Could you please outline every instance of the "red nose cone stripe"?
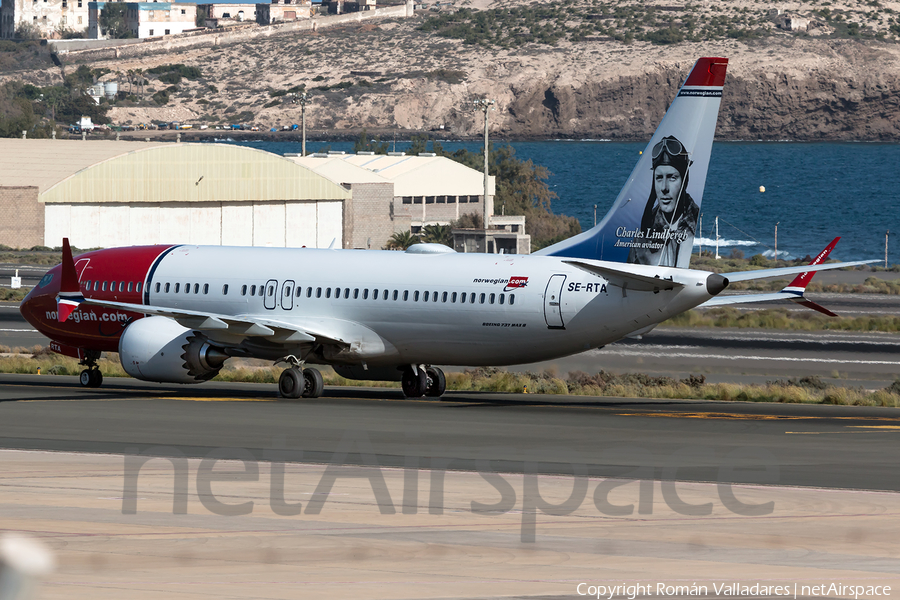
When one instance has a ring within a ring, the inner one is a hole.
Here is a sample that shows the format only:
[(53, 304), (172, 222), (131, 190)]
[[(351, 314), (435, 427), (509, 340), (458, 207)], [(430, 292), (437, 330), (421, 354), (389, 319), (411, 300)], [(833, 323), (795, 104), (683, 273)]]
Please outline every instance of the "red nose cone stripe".
[(66, 321), (70, 315), (80, 305), (77, 303), (69, 300), (59, 299), (57, 306), (57, 314), (58, 322), (62, 323)]
[(728, 60), (727, 58), (711, 57), (705, 57), (698, 60), (688, 77), (684, 85), (694, 87), (721, 87), (724, 85)]

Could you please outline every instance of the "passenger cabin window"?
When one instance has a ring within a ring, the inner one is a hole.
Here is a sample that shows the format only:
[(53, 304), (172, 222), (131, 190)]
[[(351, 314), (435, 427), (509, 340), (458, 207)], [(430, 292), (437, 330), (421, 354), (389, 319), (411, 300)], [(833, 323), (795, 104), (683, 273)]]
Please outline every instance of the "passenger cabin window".
[(118, 286), (118, 290), (119, 292), (123, 292), (125, 289), (125, 283), (120, 281)]
[(155, 286), (155, 293), (159, 293), (161, 288), (161, 285), (158, 281)]
[(509, 305), (513, 305), (515, 301), (515, 294), (510, 294), (509, 299)]
[(310, 298), (312, 294), (312, 287), (308, 287), (310, 288), (307, 288), (307, 298)]
[(353, 297), (354, 299), (358, 299), (359, 297), (359, 289), (357, 288), (354, 289)]
[(247, 291), (247, 285), (243, 285), (241, 289), (241, 295), (244, 296), (246, 295)]
[(179, 293), (180, 289), (180, 283), (176, 283), (174, 286), (174, 293)]
[(476, 293), (471, 293), (469, 303), (471, 304), (475, 304), (476, 300)]
[(228, 293), (228, 288), (229, 288), (228, 284), (224, 284), (222, 289), (222, 293), (223, 295), (227, 295)]
[(321, 298), (322, 294), (322, 289), (321, 287), (317, 287), (316, 292), (316, 296), (317, 298)]
[(302, 286), (298, 286), (296, 289), (295, 297), (299, 298), (301, 297), (302, 290)]
[(368, 289), (364, 289), (363, 292), (363, 300), (368, 299), (369, 295), (369, 291)]
[(170, 283), (167, 282), (165, 285), (165, 293), (169, 293), (170, 289)]
[(203, 288), (203, 292), (204, 294), (208, 294), (209, 290), (209, 284), (204, 284)]
[(485, 293), (481, 293), (479, 299), (481, 304), (484, 304), (486, 295)]
[(105, 281), (103, 282), (102, 283), (101, 290), (105, 292), (107, 289), (107, 282)]
[(127, 290), (128, 292), (132, 292), (133, 282), (128, 282), (127, 286)]
[(140, 293), (142, 289), (142, 282), (138, 282), (135, 289), (137, 293)]
[(448, 298), (448, 292), (443, 292), (442, 297), (442, 302), (446, 303)]
[(504, 294), (500, 294), (499, 297), (499, 304), (502, 305), (504, 304), (505, 296)]
[(423, 295), (423, 300), (424, 302), (428, 302), (430, 294), (428, 291), (425, 291)]
[(490, 304), (494, 304), (495, 300), (495, 294), (493, 293), (491, 293), (489, 297), (489, 302)]
[(350, 288), (345, 288), (344, 293), (344, 299), (349, 299), (350, 293)]
[(274, 294), (274, 286), (270, 286), (272, 285), (268, 286), (268, 291), (267, 295), (271, 298)]
[(420, 293), (419, 291), (414, 291), (413, 297), (415, 302), (418, 302)]
[(404, 290), (403, 295), (403, 301), (408, 301), (409, 297), (409, 292), (408, 290)]
[(331, 292), (332, 292), (331, 288), (326, 288), (325, 295), (326, 298), (330, 298), (331, 296)]
[(256, 294), (256, 285), (252, 285), (250, 288), (250, 296), (255, 296)]
[[(91, 281), (89, 280), (85, 282), (84, 283), (85, 289), (86, 291), (90, 291), (91, 289)], [(40, 283), (39, 286), (40, 288)]]
[(433, 293), (432, 300), (433, 302), (437, 302), (438, 300), (438, 292), (436, 291), (434, 292)]
[[(199, 293), (199, 284), (195, 283), (194, 286), (194, 293), (197, 294)], [(205, 285), (204, 288), (205, 289), (204, 293), (206, 293), (208, 290), (208, 285)]]

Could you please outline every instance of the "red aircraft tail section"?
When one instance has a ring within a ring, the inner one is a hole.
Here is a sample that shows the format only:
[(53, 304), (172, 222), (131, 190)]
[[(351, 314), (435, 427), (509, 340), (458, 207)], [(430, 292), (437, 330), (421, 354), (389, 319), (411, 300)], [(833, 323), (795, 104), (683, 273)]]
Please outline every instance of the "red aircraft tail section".
[(57, 298), (57, 317), (59, 322), (65, 322), (72, 312), (76, 310), (84, 298), (81, 292), (77, 273), (68, 238), (64, 238), (62, 250), (62, 264), (60, 289)]

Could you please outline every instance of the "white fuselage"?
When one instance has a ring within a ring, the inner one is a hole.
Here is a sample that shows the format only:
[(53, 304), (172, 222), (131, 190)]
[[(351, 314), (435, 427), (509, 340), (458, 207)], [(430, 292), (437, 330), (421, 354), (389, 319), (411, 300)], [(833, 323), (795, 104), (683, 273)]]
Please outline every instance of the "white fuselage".
[[(684, 269), (627, 265), (629, 271), (649, 277), (671, 278), (684, 285), (669, 291), (632, 291), (611, 285), (608, 280), (550, 256), (463, 254), (418, 254), (384, 251), (179, 246), (166, 255), (145, 282), (144, 304), (214, 314), (261, 318), (347, 341), (347, 348), (326, 355), (326, 361), (341, 364), (393, 365), (406, 364), (479, 365), (506, 365), (540, 361), (600, 347), (691, 308), (712, 297), (705, 284), (709, 273)], [(253, 344), (215, 331), (207, 333), (212, 341), (248, 347), (253, 355), (268, 358), (284, 354), (284, 346), (268, 348), (266, 343)]]

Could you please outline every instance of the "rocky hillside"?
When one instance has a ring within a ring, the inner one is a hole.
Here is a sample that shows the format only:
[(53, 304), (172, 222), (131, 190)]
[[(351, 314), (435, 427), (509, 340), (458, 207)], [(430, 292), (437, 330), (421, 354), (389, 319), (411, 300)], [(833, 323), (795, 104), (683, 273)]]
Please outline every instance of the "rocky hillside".
[[(599, 8), (596, 2), (570, 0), (551, 5), (562, 12), (555, 22), (539, 16), (537, 26), (524, 21), (510, 22), (494, 11), (482, 37), (474, 14), (483, 9), (501, 9), (510, 14), (525, 2), (504, 1), (473, 6), (468, 16), (434, 20), (445, 12), (419, 11), (417, 17), (308, 33), (296, 33), (217, 48), (90, 63), (91, 67), (111, 70), (103, 79), (120, 78), (120, 89), (135, 91), (131, 101), (118, 101), (109, 114), (116, 124), (177, 120), (199, 124), (254, 123), (262, 129), (300, 121), (300, 108), (288, 92), (309, 91), (308, 123), (311, 130), (347, 133), (363, 129), (389, 137), (391, 131), (442, 131), (445, 137), (478, 136), (483, 124), (481, 113), (472, 110), (473, 99), (486, 96), (498, 102), (490, 117), (492, 133), (510, 138), (582, 138), (647, 139), (696, 57), (711, 54), (731, 59), (717, 135), (724, 139), (863, 140), (900, 140), (900, 2), (842, 1), (784, 5), (820, 28), (802, 32), (782, 30), (773, 3), (707, 0), (686, 8), (658, 6), (656, 13), (621, 13), (615, 5), (646, 7), (647, 3), (616, 2)], [(177, 63), (201, 69), (201, 78), (166, 84), (151, 75), (143, 89), (128, 84), (126, 72)], [(14, 77), (44, 86), (60, 82), (60, 68), (51, 66)], [(720, 32), (710, 29), (709, 23), (721, 23)], [(715, 13), (727, 6), (727, 18)]]

